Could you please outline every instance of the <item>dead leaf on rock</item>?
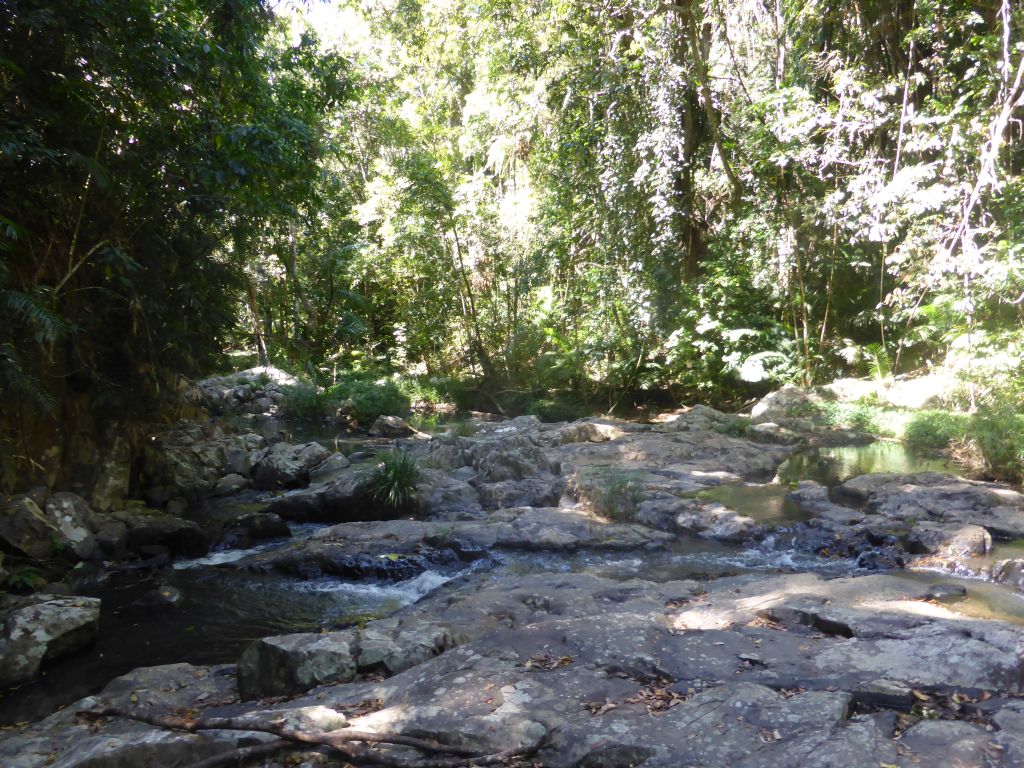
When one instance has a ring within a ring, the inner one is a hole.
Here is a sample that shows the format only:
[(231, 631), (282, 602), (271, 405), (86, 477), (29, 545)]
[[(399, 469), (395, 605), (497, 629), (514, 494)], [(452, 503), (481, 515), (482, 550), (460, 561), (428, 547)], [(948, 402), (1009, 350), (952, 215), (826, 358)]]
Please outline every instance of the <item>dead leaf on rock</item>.
[(588, 702), (584, 705), (590, 712), (592, 716), (601, 716), (614, 709), (618, 708), (618, 706), (614, 701), (607, 697), (604, 702)]
[(688, 689), (685, 695), (668, 688), (675, 681), (665, 678), (661, 678), (640, 689), (633, 697), (625, 700), (626, 703), (635, 704), (643, 704), (649, 714), (656, 716), (663, 714), (669, 709), (686, 701), (693, 693), (693, 689)]
[(553, 656), (549, 653), (541, 651), (532, 655), (524, 665), (528, 669), (547, 671), (552, 670), (567, 666), (573, 662), (573, 657), (567, 655), (559, 657)]

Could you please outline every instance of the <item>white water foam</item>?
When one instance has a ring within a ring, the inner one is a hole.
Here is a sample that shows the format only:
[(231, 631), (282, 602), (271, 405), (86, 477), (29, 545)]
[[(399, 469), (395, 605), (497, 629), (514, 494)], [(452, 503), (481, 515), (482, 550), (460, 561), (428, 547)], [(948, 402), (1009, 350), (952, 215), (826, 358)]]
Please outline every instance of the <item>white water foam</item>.
[(321, 579), (299, 582), (292, 587), (297, 591), (308, 592), (329, 593), (354, 596), (382, 601), (393, 600), (402, 605), (414, 603), (444, 584), (467, 571), (446, 575), (429, 569), (413, 578), (398, 582), (359, 583), (341, 581), (333, 579)]
[(226, 549), (213, 552), (203, 557), (179, 560), (172, 563), (174, 570), (186, 570), (235, 562), (250, 555), (281, 547), (286, 544), (311, 538), (314, 533), (330, 526), (319, 523), (311, 523), (297, 524), (293, 523), (288, 526), (292, 533), (291, 538), (281, 538), (269, 540), (253, 547), (242, 549)]

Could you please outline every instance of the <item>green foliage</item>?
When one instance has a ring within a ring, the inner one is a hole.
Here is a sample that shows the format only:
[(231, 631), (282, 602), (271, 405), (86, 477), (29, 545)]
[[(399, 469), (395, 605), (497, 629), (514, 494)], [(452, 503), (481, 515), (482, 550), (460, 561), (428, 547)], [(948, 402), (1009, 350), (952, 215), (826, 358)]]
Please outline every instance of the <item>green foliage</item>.
[(543, 422), (555, 422), (572, 421), (590, 415), (591, 411), (580, 401), (568, 396), (539, 398), (533, 401), (526, 407), (526, 412), (536, 416)]
[(297, 384), (283, 388), (285, 398), (281, 405), (281, 410), (286, 417), (304, 420), (317, 420), (329, 415), (331, 408), (331, 402), (326, 392), (312, 384)]
[(744, 437), (749, 433), (750, 427), (750, 421), (743, 419), (733, 419), (715, 428), (715, 431), (734, 437)]
[(947, 449), (951, 442), (964, 440), (970, 430), (971, 417), (967, 414), (936, 410), (924, 410), (913, 413), (905, 428), (903, 436), (908, 445), (921, 450), (936, 451)]
[(327, 390), (329, 398), (342, 411), (353, 418), (359, 425), (368, 426), (380, 415), (394, 415), (405, 416), (410, 410), (410, 400), (391, 379), (365, 379), (349, 375)]
[(637, 506), (643, 498), (644, 486), (629, 472), (616, 468), (609, 468), (601, 472), (598, 481), (598, 487), (594, 500), (597, 510), (612, 520), (623, 522), (634, 522)]
[(985, 461), (985, 474), (995, 479), (1019, 483), (1024, 477), (1024, 417), (1018, 412), (997, 408), (995, 409), (982, 409), (971, 421), (968, 437), (977, 447)]
[(473, 437), (477, 431), (477, 426), (468, 420), (459, 420), (449, 424), (448, 428), (451, 435), (461, 437)]
[(7, 588), (17, 592), (29, 592), (37, 590), (43, 587), (47, 584), (47, 580), (43, 574), (36, 568), (29, 566), (19, 566), (11, 570), (6, 579), (5, 584)]
[(374, 501), (395, 509), (406, 508), (413, 504), (418, 496), (417, 483), (422, 475), (414, 457), (405, 451), (395, 450), (382, 455), (380, 462), (374, 471), (369, 484), (369, 492)]

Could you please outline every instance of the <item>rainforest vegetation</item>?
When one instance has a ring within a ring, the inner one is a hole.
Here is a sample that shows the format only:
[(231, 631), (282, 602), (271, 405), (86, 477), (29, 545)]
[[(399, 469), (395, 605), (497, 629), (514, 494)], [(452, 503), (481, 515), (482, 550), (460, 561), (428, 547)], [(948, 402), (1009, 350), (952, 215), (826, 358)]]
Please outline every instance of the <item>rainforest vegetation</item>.
[(112, 420), (159, 413), (186, 378), (225, 367), (229, 351), (276, 363), (335, 393), (371, 386), (453, 399), (462, 406), (563, 417), (651, 402), (737, 404), (785, 383), (811, 384), (845, 376), (902, 374), (963, 360), (964, 408), (1018, 406), (1018, 352), (1024, 336), (1024, 7), (1008, 0), (859, 0), (850, 3), (792, 0), (359, 0), (282, 4), (246, 0), (7, 0), (0, 5), (0, 390), (6, 477), (28, 471), (54, 431), (100, 431)]

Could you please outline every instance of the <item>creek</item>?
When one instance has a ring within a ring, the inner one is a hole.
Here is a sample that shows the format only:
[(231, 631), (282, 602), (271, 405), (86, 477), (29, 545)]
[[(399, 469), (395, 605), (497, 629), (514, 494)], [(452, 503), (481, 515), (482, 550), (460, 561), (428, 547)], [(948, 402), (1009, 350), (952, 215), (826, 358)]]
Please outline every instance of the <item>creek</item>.
[[(866, 446), (808, 450), (792, 456), (781, 468), (774, 484), (733, 483), (699, 493), (701, 499), (716, 501), (775, 529), (755, 546), (728, 544), (697, 537), (681, 537), (668, 549), (650, 552), (525, 552), (493, 554), (462, 570), (429, 570), (404, 581), (353, 582), (330, 577), (303, 580), (274, 573), (260, 574), (233, 568), (231, 563), (245, 555), (287, 545), (292, 539), (274, 540), (248, 550), (221, 550), (203, 558), (179, 561), (157, 574), (113, 577), (96, 595), (103, 599), (99, 635), (91, 648), (46, 666), (43, 676), (0, 697), (0, 725), (36, 719), (103, 687), (109, 680), (134, 668), (180, 662), (207, 664), (235, 662), (250, 640), (268, 635), (336, 629), (390, 614), (450, 582), (459, 583), (485, 570), (495, 578), (545, 572), (579, 572), (616, 579), (640, 578), (660, 582), (678, 579), (708, 579), (744, 573), (816, 572), (826, 576), (842, 576), (856, 571), (851, 561), (803, 553), (789, 546), (788, 525), (806, 519), (785, 498), (791, 483), (808, 478), (832, 486), (866, 472), (952, 471), (946, 463), (916, 456), (898, 444), (878, 443)], [(968, 597), (955, 608), (971, 616), (997, 618), (1024, 625), (1024, 598), (1004, 587), (940, 573), (899, 572), (904, 578), (966, 586)], [(159, 609), (134, 607), (134, 602), (158, 585), (171, 585), (183, 593), (180, 604)], [(323, 526), (291, 525), (294, 538), (306, 538)], [(1021, 544), (1001, 544), (999, 552), (1021, 553)]]

